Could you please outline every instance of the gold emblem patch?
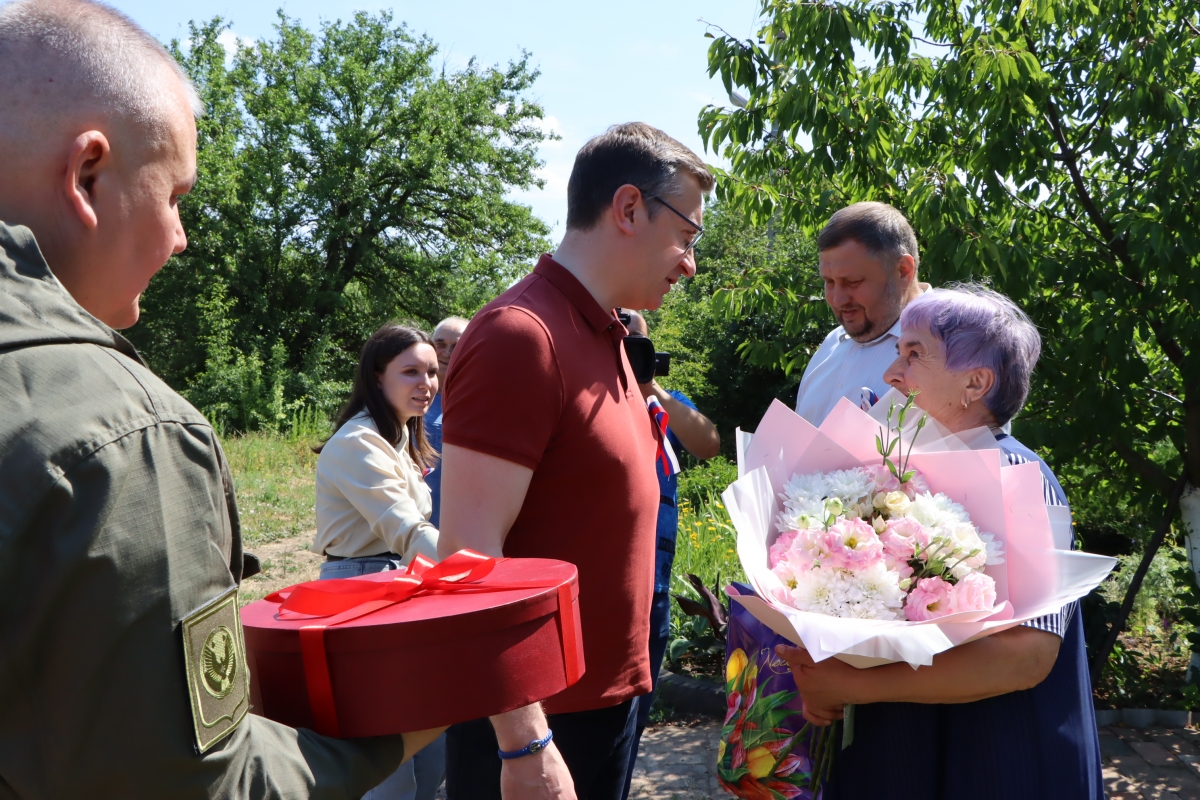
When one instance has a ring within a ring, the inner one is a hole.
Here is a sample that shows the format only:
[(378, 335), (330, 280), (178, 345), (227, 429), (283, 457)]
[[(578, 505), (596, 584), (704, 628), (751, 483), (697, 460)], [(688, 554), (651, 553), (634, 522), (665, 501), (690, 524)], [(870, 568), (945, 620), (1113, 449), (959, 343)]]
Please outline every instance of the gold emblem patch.
[(220, 626), (209, 633), (204, 643), (202, 653), (203, 685), (214, 698), (221, 699), (227, 696), (233, 687), (237, 671), (237, 647), (232, 634), (226, 626)]
[(237, 605), (237, 591), (235, 587), (221, 597), (197, 610), (182, 621), (185, 661), (198, 750), (203, 753), (235, 729), (245, 716), (249, 707), (249, 678), (246, 666), (244, 642)]

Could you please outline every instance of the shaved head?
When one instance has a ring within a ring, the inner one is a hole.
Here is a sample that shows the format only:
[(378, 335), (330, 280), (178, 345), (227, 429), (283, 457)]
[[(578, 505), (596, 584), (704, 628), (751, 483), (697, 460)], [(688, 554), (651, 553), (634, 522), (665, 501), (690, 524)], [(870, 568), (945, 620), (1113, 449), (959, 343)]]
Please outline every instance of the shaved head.
[(444, 385), (451, 357), (469, 322), (468, 320), (461, 317), (453, 316), (442, 320), (435, 328), (432, 338), (434, 347), (437, 353), (439, 368), (439, 379)]
[(640, 312), (630, 309), (623, 309), (630, 315), (630, 322), (627, 328), (630, 334), (649, 337), (648, 326), (644, 317)]
[(470, 320), (456, 316), (451, 316), (440, 321), (434, 329), (433, 336), (435, 338), (442, 332), (455, 331), (460, 336), (465, 330)]
[(189, 110), (197, 117), (203, 108), (189, 79), (163, 46), (122, 13), (106, 5), (88, 0), (15, 0), (0, 6), (0, 109), (0, 138), (26, 140), (72, 116), (121, 123), (142, 131), (152, 143), (159, 141), (170, 129), (169, 119), (181, 88)]
[(189, 191), (196, 178), (196, 119), (202, 107), (188, 76), (157, 41), (120, 12), (94, 0), (14, 0), (0, 6), (0, 221), (30, 227), (51, 271), (84, 309), (113, 328), (129, 327), (139, 318), (138, 300), (154, 274), (187, 244), (177, 209), (178, 199)]

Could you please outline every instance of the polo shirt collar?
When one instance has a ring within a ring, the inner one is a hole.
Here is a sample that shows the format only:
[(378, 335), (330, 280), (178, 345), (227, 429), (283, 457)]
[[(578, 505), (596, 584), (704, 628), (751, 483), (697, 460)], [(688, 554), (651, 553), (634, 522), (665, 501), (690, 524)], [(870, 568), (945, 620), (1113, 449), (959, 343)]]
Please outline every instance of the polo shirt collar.
[[(889, 330), (875, 339), (867, 342), (854, 342), (861, 347), (870, 347), (886, 340), (890, 337), (898, 339), (901, 332), (900, 320), (898, 319)], [(844, 329), (840, 337), (841, 341), (853, 340), (852, 338)]]
[(574, 305), (593, 328), (598, 332), (611, 330), (614, 324), (622, 328), (622, 336), (627, 332), (611, 312), (604, 310), (581, 282), (563, 266), (557, 262), (548, 254), (543, 254), (533, 272), (546, 279), (553, 285)]

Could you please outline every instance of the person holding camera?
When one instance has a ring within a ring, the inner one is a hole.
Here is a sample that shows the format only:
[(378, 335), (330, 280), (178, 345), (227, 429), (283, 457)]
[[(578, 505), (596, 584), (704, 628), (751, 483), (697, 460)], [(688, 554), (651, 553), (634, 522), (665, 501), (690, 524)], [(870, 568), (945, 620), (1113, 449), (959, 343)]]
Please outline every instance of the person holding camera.
[[(663, 433), (671, 448), (676, 452), (681, 448), (701, 461), (719, 454), (720, 438), (716, 427), (682, 391), (664, 389), (653, 379), (669, 374), (669, 353), (654, 352), (646, 321), (639, 312), (619, 308), (618, 317), (629, 331), (624, 344), (643, 396), (649, 402), (652, 397), (666, 414), (662, 418)], [(650, 616), (649, 650), (652, 682), (651, 692), (637, 698), (635, 739), (626, 779), (625, 797), (628, 797), (635, 759), (642, 734), (647, 725), (669, 636), (670, 610), (670, 585), (679, 522), (678, 499), (678, 471), (675, 460), (666, 457), (655, 460), (660, 493), (656, 532), (654, 587)]]
[(652, 470), (661, 435), (650, 416), (622, 344), (629, 331), (613, 314), (615, 307), (658, 308), (672, 284), (695, 273), (693, 245), (702, 231), (703, 195), (713, 188), (714, 178), (699, 157), (663, 132), (642, 122), (616, 126), (587, 142), (577, 155), (568, 185), (566, 233), (554, 256), (544, 255), (532, 273), (476, 313), (456, 349), (444, 389), (442, 508), (439, 548), (444, 555), (465, 547), (494, 556), (551, 558), (576, 564), (579, 575), (579, 605), (586, 673), (576, 684), (540, 704), (452, 727), (447, 738), (447, 789), (450, 800), (504, 798), (511, 800), (619, 800), (623, 795), (636, 727), (635, 699), (651, 690), (651, 670), (647, 651), (659, 492)]

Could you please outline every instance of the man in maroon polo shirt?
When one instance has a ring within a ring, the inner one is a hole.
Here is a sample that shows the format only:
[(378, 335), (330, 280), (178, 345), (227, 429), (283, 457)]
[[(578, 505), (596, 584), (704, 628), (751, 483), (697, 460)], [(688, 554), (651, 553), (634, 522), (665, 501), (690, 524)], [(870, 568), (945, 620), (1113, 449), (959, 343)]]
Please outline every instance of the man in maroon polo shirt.
[(611, 800), (621, 798), (635, 730), (634, 697), (649, 691), (648, 622), (652, 592), (658, 488), (653, 468), (658, 436), (621, 345), (627, 331), (614, 315), (613, 308), (656, 309), (673, 283), (696, 272), (692, 247), (702, 228), (703, 195), (713, 187), (712, 175), (696, 155), (661, 131), (639, 122), (612, 127), (579, 151), (568, 186), (567, 233), (553, 257), (543, 256), (533, 273), (486, 306), (472, 320), (455, 353), (444, 390), (443, 510), (439, 550), (445, 555), (465, 547), (498, 556), (557, 558), (579, 568), (580, 604), (586, 673), (578, 684), (541, 704), (451, 728), (447, 741), (447, 777), (450, 800), (569, 798)]

